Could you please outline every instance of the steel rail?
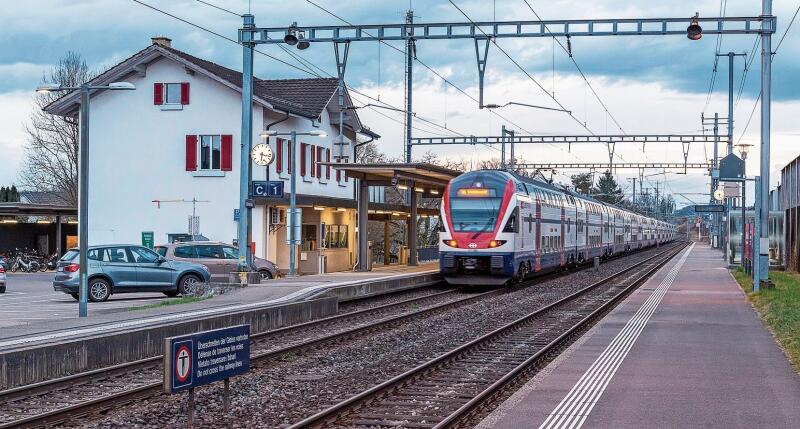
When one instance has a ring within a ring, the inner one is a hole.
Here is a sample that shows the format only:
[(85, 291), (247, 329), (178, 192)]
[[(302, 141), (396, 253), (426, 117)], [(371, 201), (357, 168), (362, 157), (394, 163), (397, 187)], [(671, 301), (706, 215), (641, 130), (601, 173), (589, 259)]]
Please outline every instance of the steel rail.
[[(685, 245), (671, 248), (665, 251), (624, 269), (516, 320), (454, 349), (414, 368), (332, 406), (322, 411), (291, 425), (286, 429), (297, 429), (311, 427), (319, 427), (332, 422), (353, 409), (390, 391), (433, 368), (446, 362), (479, 345), (485, 344), (531, 320), (565, 303), (569, 302), (638, 268), (643, 264), (668, 255), (668, 256), (638, 277), (613, 298), (591, 313), (593, 317), (608, 308), (626, 293), (632, 290), (677, 254), (684, 249)], [(557, 340), (550, 343), (537, 353), (537, 359), (528, 359), (529, 365), (544, 354), (552, 350), (566, 338), (563, 333)], [(572, 333), (584, 326), (590, 319), (586, 317), (566, 331)], [(470, 403), (470, 410), (478, 401), (474, 399)], [(514, 373), (520, 371), (515, 368)], [(459, 416), (452, 416), (453, 420)], [(481, 394), (482, 398), (486, 395)]]
[[(163, 360), (163, 354), (142, 359), (69, 375), (44, 381), (20, 386), (0, 391), (0, 403), (14, 400), (23, 395), (30, 396), (34, 394), (49, 393), (60, 389), (59, 387), (67, 388), (86, 379), (101, 375), (106, 378), (145, 368), (151, 365), (159, 363)], [(441, 292), (369, 308), (330, 316), (305, 322), (258, 333), (250, 335), (254, 344), (264, 337), (289, 332), (307, 327), (344, 319), (349, 317), (360, 316), (372, 312), (380, 312), (457, 292), (457, 290), (447, 290)], [(365, 301), (371, 299), (382, 298), (393, 294), (386, 294), (360, 299), (348, 302)]]
[[(155, 396), (162, 392), (164, 384), (160, 381), (139, 386), (133, 389), (120, 391), (106, 396), (70, 405), (66, 407), (8, 422), (0, 423), (0, 429), (6, 429), (14, 427), (52, 425), (66, 422), (78, 416), (99, 412), (98, 408), (105, 410), (110, 409), (119, 404), (123, 404), (131, 401), (130, 397), (137, 399)], [(302, 350), (312, 349), (323, 344), (345, 340), (364, 333), (384, 329), (401, 322), (469, 303), (494, 295), (506, 293), (503, 288), (473, 295), (457, 300), (421, 309), (417, 311), (380, 320), (376, 323), (363, 325), (274, 350), (253, 354), (250, 359), (255, 363), (260, 363), (270, 358)], [(313, 321), (259, 334), (264, 336), (312, 324), (320, 324), (357, 313), (361, 314), (376, 309), (366, 309), (360, 311)], [(420, 301), (430, 296), (416, 298), (380, 307), (382, 309), (410, 304), (414, 301)], [(54, 380), (60, 383), (66, 378), (80, 381), (80, 375)], [(160, 361), (164, 356), (147, 358), (151, 361)], [(447, 291), (434, 295), (438, 296), (456, 291)], [(100, 374), (93, 371), (94, 375)], [(14, 389), (19, 393), (20, 389)]]

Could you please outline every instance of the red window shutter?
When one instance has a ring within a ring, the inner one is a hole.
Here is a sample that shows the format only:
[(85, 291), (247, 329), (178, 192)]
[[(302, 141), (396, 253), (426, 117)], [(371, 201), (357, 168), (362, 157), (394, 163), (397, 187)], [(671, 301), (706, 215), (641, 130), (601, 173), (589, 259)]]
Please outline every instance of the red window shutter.
[(303, 177), (306, 175), (306, 146), (308, 146), (304, 143), (301, 143), (300, 147), (301, 151), (300, 156), (300, 176)]
[(197, 139), (198, 139), (196, 135), (186, 135), (185, 142), (185, 171), (196, 171), (197, 167)]
[(164, 92), (163, 83), (154, 83), (154, 90), (153, 95), (154, 105), (162, 105), (164, 100)]
[(276, 171), (277, 173), (281, 173), (283, 169), (283, 156), (282, 158), (283, 152), (283, 139), (276, 139)]
[(322, 178), (322, 167), (321, 163), (323, 162), (322, 159), (322, 153), (323, 149), (321, 146), (317, 146), (317, 158), (316, 173), (317, 177)]
[(221, 135), (221, 147), (222, 151), (221, 156), (221, 171), (232, 171), (233, 160), (232, 159), (232, 135)]
[(181, 104), (183, 105), (187, 105), (189, 104), (189, 100), (190, 86), (189, 82), (184, 82), (182, 83), (181, 84)]
[[(327, 165), (326, 168), (326, 179), (330, 179), (331, 168), (330, 165)], [(330, 163), (330, 149), (326, 149), (326, 162), (329, 163)]]
[(310, 166), (311, 172), (311, 177), (316, 177), (316, 147), (315, 145), (311, 145), (310, 151), (311, 157), (311, 162)]

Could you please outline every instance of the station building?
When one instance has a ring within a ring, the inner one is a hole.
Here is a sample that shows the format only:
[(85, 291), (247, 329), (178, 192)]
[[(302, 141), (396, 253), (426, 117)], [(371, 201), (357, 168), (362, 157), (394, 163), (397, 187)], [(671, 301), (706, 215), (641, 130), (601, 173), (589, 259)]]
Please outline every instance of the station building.
[[(153, 38), (150, 45), (96, 77), (90, 84), (101, 85), (119, 81), (133, 82), (136, 91), (93, 91), (90, 104), (89, 197), (89, 243), (141, 243), (143, 233), (153, 233), (155, 245), (185, 239), (195, 232), (210, 240), (232, 243), (237, 237), (241, 115), (241, 73), (171, 47), (170, 38)], [(324, 245), (328, 272), (352, 269), (356, 255), (356, 210), (354, 181), (326, 163), (353, 161), (358, 136), (377, 137), (361, 123), (354, 109), (347, 109), (342, 124), (338, 123), (338, 80), (331, 78), (269, 80), (254, 78), (253, 144), (269, 143), (276, 158), (267, 168), (252, 163), (252, 180), (283, 180), (286, 193), (284, 199), (256, 198), (252, 216), (254, 255), (274, 261), (284, 270), (289, 266), (285, 222), (289, 202), (290, 146), (288, 139), (271, 137), (268, 141), (259, 135), (267, 129), (283, 133), (322, 130), (328, 137), (299, 137), (297, 144), (298, 151), (297, 203), (303, 210), (298, 268), (300, 273), (317, 273), (320, 248)], [(72, 91), (52, 103), (44, 109), (51, 114), (78, 118), (79, 94)], [(341, 128), (345, 137), (345, 146), (336, 145)], [(345, 94), (346, 106), (351, 106), (350, 94)]]

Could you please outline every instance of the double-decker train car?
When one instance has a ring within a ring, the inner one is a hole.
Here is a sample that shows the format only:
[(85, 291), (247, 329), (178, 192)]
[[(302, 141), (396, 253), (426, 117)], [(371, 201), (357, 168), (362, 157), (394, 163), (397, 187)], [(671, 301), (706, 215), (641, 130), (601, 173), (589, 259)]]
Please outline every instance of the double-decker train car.
[(440, 269), (445, 279), (451, 284), (464, 285), (497, 285), (524, 279), (535, 274), (585, 263), (596, 257), (604, 258), (637, 250), (674, 240), (676, 230), (674, 225), (641, 215), (540, 181), (502, 170), (479, 170), (462, 174), (451, 181), (444, 193), (441, 208), (442, 230), (440, 234)]

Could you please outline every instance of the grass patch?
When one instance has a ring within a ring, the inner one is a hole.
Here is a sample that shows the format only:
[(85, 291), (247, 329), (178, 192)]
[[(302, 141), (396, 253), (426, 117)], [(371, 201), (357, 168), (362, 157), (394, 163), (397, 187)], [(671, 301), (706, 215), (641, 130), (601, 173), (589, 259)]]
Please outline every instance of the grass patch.
[(144, 305), (143, 306), (131, 307), (127, 310), (134, 311), (156, 308), (175, 305), (186, 304), (202, 301), (210, 298), (210, 296), (186, 296), (188, 297), (183, 297), (163, 300), (156, 303)]
[(790, 358), (791, 363), (796, 371), (800, 372), (800, 274), (787, 272), (769, 271), (770, 278), (775, 285), (775, 289), (762, 289), (754, 294), (752, 278), (740, 268), (732, 272), (734, 277), (746, 293), (764, 322), (773, 333)]

